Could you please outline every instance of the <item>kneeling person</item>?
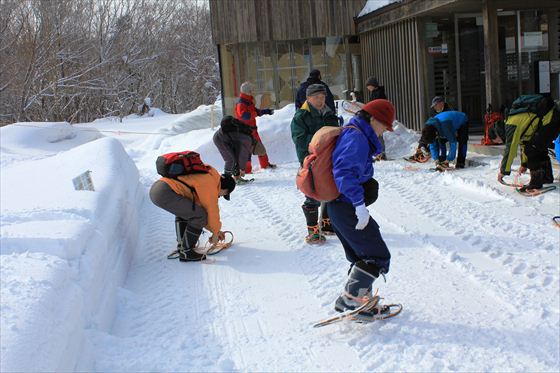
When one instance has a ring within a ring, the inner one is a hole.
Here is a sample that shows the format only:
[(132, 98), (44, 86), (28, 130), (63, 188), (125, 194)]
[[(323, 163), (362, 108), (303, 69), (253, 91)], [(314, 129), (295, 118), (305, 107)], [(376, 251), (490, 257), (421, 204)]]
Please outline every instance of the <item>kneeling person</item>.
[(163, 177), (153, 184), (150, 191), (150, 198), (155, 205), (175, 215), (175, 224), (179, 257), (180, 261), (200, 261), (206, 258), (205, 254), (198, 253), (194, 250), (204, 227), (213, 233), (209, 241), (214, 244), (224, 239), (224, 234), (221, 230), (222, 226), (219, 209), (218, 199), (222, 195), (226, 200), (230, 200), (230, 193), (234, 190), (236, 183), (231, 175), (221, 175), (211, 166), (208, 173), (196, 173), (179, 176), (175, 179)]

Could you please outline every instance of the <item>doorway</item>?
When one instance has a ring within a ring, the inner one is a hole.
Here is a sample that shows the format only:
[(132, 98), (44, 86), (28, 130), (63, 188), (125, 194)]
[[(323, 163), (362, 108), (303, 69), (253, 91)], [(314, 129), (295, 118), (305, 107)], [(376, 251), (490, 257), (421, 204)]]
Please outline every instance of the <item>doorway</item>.
[(457, 46), (456, 60), (458, 97), (459, 110), (464, 112), (468, 115), (471, 129), (471, 133), (483, 130), (483, 118), (486, 107), (485, 76), (484, 45), (484, 37), (482, 21), (482, 16), (478, 14), (455, 15), (455, 42)]

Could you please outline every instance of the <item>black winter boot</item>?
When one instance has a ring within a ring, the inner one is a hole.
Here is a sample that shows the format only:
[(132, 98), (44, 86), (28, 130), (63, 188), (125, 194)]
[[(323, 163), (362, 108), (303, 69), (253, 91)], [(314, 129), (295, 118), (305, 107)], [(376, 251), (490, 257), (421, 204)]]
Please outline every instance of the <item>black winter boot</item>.
[(182, 238), (184, 236), (186, 228), (187, 228), (187, 221), (181, 218), (176, 216), (175, 219), (176, 238), (177, 242), (177, 250), (178, 252), (181, 248), (181, 244)]
[(542, 167), (544, 171), (543, 183), (545, 184), (549, 184), (554, 182), (554, 180), (552, 166), (550, 159), (547, 160), (542, 163)]
[(308, 226), (314, 226), (318, 224), (318, 216), (319, 218), (318, 206), (313, 208), (309, 208), (305, 205), (303, 205), (302, 208), (303, 212), (305, 216), (306, 220)]
[(202, 231), (202, 229), (193, 228), (187, 225), (185, 233), (182, 238), (181, 243), (181, 247), (179, 250), (179, 257), (180, 261), (184, 262), (193, 261), (201, 261), (206, 259), (206, 255), (204, 254), (197, 253), (194, 249)]
[(335, 303), (335, 310), (338, 312), (342, 312), (355, 309), (355, 308), (359, 307), (372, 298), (372, 294), (371, 291), (373, 282), (379, 277), (380, 271), (375, 263), (368, 263), (363, 261), (359, 261), (352, 266), (350, 270), (348, 279), (343, 293), (338, 298)]
[(541, 189), (543, 186), (543, 181), (545, 173), (546, 172), (542, 169), (538, 169), (534, 170), (530, 170), (530, 180), (529, 184), (526, 185), (521, 188), (520, 187), (520, 191), (525, 192), (526, 190), (535, 189)]

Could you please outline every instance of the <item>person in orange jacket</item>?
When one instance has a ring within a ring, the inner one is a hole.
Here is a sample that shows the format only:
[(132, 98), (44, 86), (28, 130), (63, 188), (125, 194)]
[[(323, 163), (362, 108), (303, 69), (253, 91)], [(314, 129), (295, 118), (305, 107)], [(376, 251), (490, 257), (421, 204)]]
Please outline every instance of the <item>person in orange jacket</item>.
[(212, 233), (210, 241), (213, 245), (224, 239), (218, 201), (220, 195), (229, 201), (231, 193), (237, 184), (231, 175), (220, 175), (217, 170), (210, 166), (208, 173), (196, 173), (178, 176), (177, 179), (162, 177), (153, 184), (149, 193), (152, 201), (155, 205), (175, 215), (175, 224), (177, 239), (177, 249), (180, 261), (203, 261), (207, 256), (194, 250), (204, 227)]
[[(261, 110), (256, 108), (253, 95), (253, 85), (249, 82), (243, 82), (240, 88), (240, 96), (238, 102), (236, 103), (235, 110), (236, 118), (253, 127), (253, 136), (256, 141), (262, 143), (262, 142), (258, 133), (256, 122), (256, 116), (271, 115), (274, 111), (271, 109), (265, 109)], [(259, 162), (262, 169), (269, 168), (276, 168), (276, 165), (269, 162), (268, 156), (266, 153), (263, 155), (259, 155)], [(248, 174), (252, 172), (252, 166), (251, 159), (250, 157), (245, 166), (245, 173)]]

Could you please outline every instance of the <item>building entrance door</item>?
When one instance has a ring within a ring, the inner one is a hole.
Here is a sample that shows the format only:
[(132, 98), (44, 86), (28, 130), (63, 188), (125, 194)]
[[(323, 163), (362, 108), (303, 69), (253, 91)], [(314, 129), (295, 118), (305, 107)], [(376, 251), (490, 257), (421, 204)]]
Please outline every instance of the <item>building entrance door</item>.
[(484, 38), (482, 22), (482, 16), (478, 14), (471, 14), (467, 15), (455, 15), (455, 41), (458, 48), (456, 55), (456, 60), (458, 95), (459, 110), (465, 112), (468, 116), (470, 121), (471, 131), (475, 132), (483, 128), (483, 119), (486, 106), (484, 55)]

